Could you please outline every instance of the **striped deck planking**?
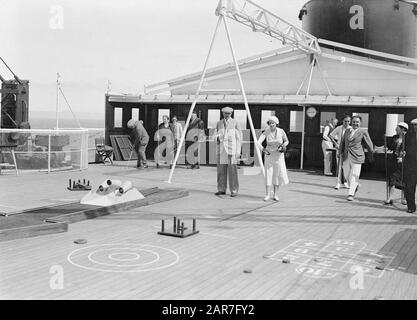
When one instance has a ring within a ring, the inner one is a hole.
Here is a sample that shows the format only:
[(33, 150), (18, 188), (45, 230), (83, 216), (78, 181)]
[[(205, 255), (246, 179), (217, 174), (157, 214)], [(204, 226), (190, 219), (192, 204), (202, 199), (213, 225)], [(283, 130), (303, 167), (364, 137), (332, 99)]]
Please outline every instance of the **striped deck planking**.
[[(394, 299), (417, 299), (416, 274), (410, 273), (416, 265), (417, 248), (413, 245), (417, 228), (414, 217), (401, 211), (379, 205), (379, 188), (384, 188), (384, 182), (364, 180), (359, 199), (350, 205), (344, 199), (344, 190), (335, 191), (331, 188), (332, 178), (317, 176), (308, 177), (315, 186), (305, 183), (307, 174), (302, 172), (290, 172), (290, 180), (297, 182), (282, 190), (279, 203), (266, 206), (262, 201), (262, 190), (259, 177), (241, 176), (241, 194), (236, 200), (227, 196), (220, 198), (212, 196), (214, 186), (190, 179), (195, 172), (184, 170), (184, 175), (177, 174), (175, 186), (188, 186), (191, 195), (186, 198), (129, 210), (92, 220), (71, 224), (67, 233), (0, 242), (0, 299), (231, 299), (372, 299), (377, 296)], [(397, 253), (396, 267), (406, 266), (406, 270), (396, 270), (384, 273), (381, 278), (365, 278), (365, 289), (353, 290), (349, 287), (350, 273), (342, 273), (330, 279), (309, 278), (296, 272), (297, 265), (263, 258), (264, 254), (277, 252), (300, 239), (312, 240), (326, 243), (338, 239), (350, 239), (365, 242), (370, 250), (381, 253)], [(68, 263), (67, 256), (73, 250), (91, 245), (102, 245), (108, 243), (128, 243), (147, 244), (169, 248), (178, 253), (180, 261), (167, 269), (133, 273), (115, 273), (87, 270)], [(156, 180), (164, 181), (168, 170), (156, 170), (139, 172), (107, 166), (93, 169), (98, 173), (94, 183), (101, 183), (104, 175), (125, 179), (130, 175), (133, 182), (149, 187)], [(170, 220), (174, 214), (190, 223), (192, 217), (196, 217), (199, 234), (185, 239), (178, 239), (156, 235), (162, 218)], [(63, 290), (52, 290), (49, 285), (51, 280), (50, 268), (55, 265), (62, 265), (66, 283)], [(214, 168), (203, 168), (199, 170), (200, 181), (213, 181)], [(68, 175), (56, 173), (54, 179), (46, 175), (45, 180), (67, 182)], [(79, 238), (86, 238), (89, 242), (85, 245), (77, 245), (72, 242)], [(65, 199), (66, 193), (57, 188), (56, 199)], [(16, 181), (16, 187), (22, 187), (22, 181)], [(47, 192), (38, 199), (48, 199)], [(243, 273), (244, 269), (251, 269), (253, 273)], [(6, 200), (5, 205), (14, 205)]]

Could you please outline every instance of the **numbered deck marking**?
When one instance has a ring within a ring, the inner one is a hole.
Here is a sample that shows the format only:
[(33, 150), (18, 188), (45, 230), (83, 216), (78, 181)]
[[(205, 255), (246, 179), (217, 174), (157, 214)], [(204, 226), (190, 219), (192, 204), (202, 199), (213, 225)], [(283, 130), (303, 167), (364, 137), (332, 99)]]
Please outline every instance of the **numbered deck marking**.
[(376, 268), (378, 266), (388, 267), (396, 256), (381, 255), (374, 251), (366, 249), (366, 243), (360, 241), (344, 239), (338, 239), (327, 243), (303, 239), (299, 239), (280, 250), (271, 255), (268, 259), (279, 261), (288, 260), (293, 264), (297, 264), (296, 272), (305, 276), (316, 278), (332, 278), (342, 273), (351, 273), (351, 270), (360, 270), (367, 277), (379, 278), (383, 276), (384, 271)]

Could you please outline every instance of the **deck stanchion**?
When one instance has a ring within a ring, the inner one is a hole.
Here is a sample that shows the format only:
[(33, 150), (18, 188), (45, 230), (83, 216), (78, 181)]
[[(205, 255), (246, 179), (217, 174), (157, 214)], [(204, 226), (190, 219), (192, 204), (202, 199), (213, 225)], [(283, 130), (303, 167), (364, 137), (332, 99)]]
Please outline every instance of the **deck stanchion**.
[(51, 134), (49, 134), (48, 137), (48, 174), (51, 170)]
[(303, 170), (303, 158), (304, 152), (305, 134), (305, 115), (306, 109), (304, 104), (303, 106), (303, 113), (302, 130), (302, 134), (301, 147), (300, 164), (300, 170)]

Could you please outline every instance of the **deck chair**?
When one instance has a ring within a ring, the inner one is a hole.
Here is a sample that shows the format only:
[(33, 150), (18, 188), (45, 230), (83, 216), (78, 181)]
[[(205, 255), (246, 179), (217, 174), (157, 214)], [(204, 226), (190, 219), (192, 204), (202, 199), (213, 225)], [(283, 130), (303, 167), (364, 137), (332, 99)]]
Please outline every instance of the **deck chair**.
[(103, 162), (105, 164), (106, 159), (109, 159), (111, 163), (112, 164), (113, 164), (112, 160), (113, 154), (113, 149), (111, 146), (105, 145), (104, 140), (104, 138), (95, 138), (96, 154), (99, 162)]

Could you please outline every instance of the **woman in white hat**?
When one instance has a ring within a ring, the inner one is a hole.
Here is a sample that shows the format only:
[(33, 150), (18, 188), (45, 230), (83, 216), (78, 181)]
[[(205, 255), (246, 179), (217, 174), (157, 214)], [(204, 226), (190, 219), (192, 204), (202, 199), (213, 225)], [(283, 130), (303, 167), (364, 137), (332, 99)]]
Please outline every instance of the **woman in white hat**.
[[(404, 122), (400, 122), (396, 127), (396, 135), (393, 136), (391, 142), (387, 144), (387, 150), (393, 151), (389, 155), (387, 159), (387, 176), (388, 181), (387, 198), (384, 202), (384, 204), (389, 205), (393, 204), (392, 195), (395, 187), (402, 189), (404, 189), (403, 164), (405, 135), (408, 130), (408, 125)], [(403, 195), (401, 198), (403, 199)]]
[[(274, 185), (274, 200), (279, 202), (278, 192), (279, 186), (285, 184), (289, 183), (285, 162), (284, 153), (289, 142), (287, 137), (285, 131), (278, 127), (279, 123), (279, 119), (275, 116), (271, 116), (268, 120), (269, 127), (261, 135), (257, 143), (258, 147), (265, 153), (265, 173), (266, 193), (264, 201), (269, 201), (272, 189), (272, 185)], [(266, 147), (263, 149), (262, 142), (266, 139)]]

